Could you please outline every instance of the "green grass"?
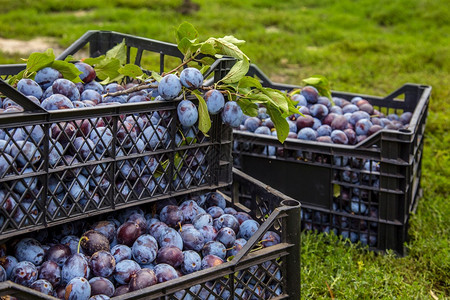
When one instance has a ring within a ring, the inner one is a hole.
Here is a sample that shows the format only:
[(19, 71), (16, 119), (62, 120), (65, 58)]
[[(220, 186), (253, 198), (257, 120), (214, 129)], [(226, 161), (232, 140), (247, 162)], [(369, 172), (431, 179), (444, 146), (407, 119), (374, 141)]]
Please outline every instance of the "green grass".
[[(380, 256), (347, 244), (332, 236), (302, 234), (302, 298), (309, 299), (360, 299), (442, 299), (450, 297), (450, 139), (448, 134), (450, 121), (449, 89), (450, 85), (450, 7), (445, 0), (351, 1), (312, 1), (227, 0), (216, 1), (196, 0), (201, 9), (188, 15), (179, 14), (176, 9), (182, 1), (163, 1), (87, 0), (67, 2), (53, 0), (33, 1), (16, 1), (0, 0), (1, 37), (27, 40), (39, 36), (55, 37), (60, 47), (65, 48), (89, 29), (112, 30), (174, 43), (174, 28), (184, 20), (191, 22), (199, 31), (202, 38), (232, 34), (248, 42), (241, 48), (268, 76), (276, 81), (301, 85), (301, 79), (317, 74), (325, 75), (330, 81), (333, 90), (362, 93), (382, 96), (388, 94), (407, 82), (431, 85), (433, 89), (427, 127), (423, 162), (422, 185), (424, 192), (416, 213), (411, 217), (410, 240), (407, 245), (410, 254), (400, 259), (390, 253)], [(20, 55), (0, 53), (0, 63), (18, 62)]]

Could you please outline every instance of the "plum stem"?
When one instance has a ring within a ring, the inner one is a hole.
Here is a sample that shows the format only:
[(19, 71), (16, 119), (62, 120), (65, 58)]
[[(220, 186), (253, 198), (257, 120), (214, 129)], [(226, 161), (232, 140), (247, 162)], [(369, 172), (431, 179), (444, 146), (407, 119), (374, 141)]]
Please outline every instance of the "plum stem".
[(82, 236), (79, 241), (78, 243), (77, 252), (78, 253), (80, 253), (80, 248), (82, 240), (90, 241), (89, 240), (89, 238), (85, 236)]

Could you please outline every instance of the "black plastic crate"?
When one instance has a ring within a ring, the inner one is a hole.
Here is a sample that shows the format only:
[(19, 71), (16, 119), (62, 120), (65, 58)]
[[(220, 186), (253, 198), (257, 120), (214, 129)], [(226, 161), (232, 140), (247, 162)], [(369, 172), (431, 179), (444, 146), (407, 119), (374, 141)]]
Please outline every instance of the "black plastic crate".
[[(219, 187), (228, 185), (231, 181), (231, 128), (223, 124), (219, 116), (212, 116), (212, 126), (208, 137), (195, 130), (187, 131), (179, 124), (176, 111), (179, 100), (167, 101), (152, 101), (52, 111), (46, 111), (0, 79), (0, 92), (22, 106), (23, 112), (0, 114), (0, 138), (4, 141), (0, 146), (0, 239), (114, 210), (185, 193), (208, 187)], [(57, 59), (63, 59), (70, 55), (88, 55), (95, 57), (105, 53), (117, 44), (125, 41), (127, 52), (127, 61), (140, 65), (142, 58), (148, 54), (156, 60), (161, 72), (165, 71), (167, 61), (182, 63), (183, 56), (176, 45), (120, 33), (104, 31), (89, 31), (64, 51)], [(217, 60), (203, 76), (218, 81), (232, 66), (235, 60), (225, 58)], [(19, 72), (26, 65), (0, 65), (0, 75), (4, 78)], [(86, 143), (88, 136), (95, 143)]]
[[(302, 202), (302, 225), (304, 229), (326, 232), (332, 231), (350, 238), (354, 242), (360, 241), (364, 244), (368, 244), (372, 250), (394, 249), (400, 256), (405, 254), (404, 243), (407, 239), (407, 231), (409, 216), (414, 211), (421, 196), (420, 180), (425, 128), (431, 89), (430, 85), (406, 84), (385, 97), (374, 96), (333, 91), (332, 96), (350, 100), (357, 96), (367, 100), (377, 109), (384, 114), (411, 112), (412, 116), (408, 129), (394, 130), (383, 129), (355, 145), (343, 145), (287, 138), (283, 145), (275, 137), (237, 130), (233, 130), (235, 166), (252, 176)], [(258, 77), (264, 86), (289, 92), (300, 87), (292, 85), (273, 83), (253, 64), (248, 75)], [(268, 146), (274, 146), (276, 150), (269, 153)]]
[[(234, 168), (232, 184), (217, 190), (209, 189), (198, 191), (188, 196), (200, 195), (210, 191), (221, 191), (227, 200), (227, 206), (249, 214), (260, 223), (260, 227), (237, 254), (229, 261), (217, 266), (185, 275), (175, 279), (146, 288), (115, 297), (111, 299), (172, 299), (176, 300), (197, 299), (300, 299), (300, 203), (277, 191), (269, 188), (264, 184)], [(7, 281), (0, 283), (0, 295), (16, 297), (20, 299), (56, 299), (21, 285)], [(281, 238), (281, 243), (263, 249), (259, 242), (268, 230), (278, 233)], [(104, 219), (107, 214), (103, 214), (86, 220), (90, 223)], [(155, 203), (139, 206), (144, 210)], [(54, 228), (58, 230), (59, 226)]]

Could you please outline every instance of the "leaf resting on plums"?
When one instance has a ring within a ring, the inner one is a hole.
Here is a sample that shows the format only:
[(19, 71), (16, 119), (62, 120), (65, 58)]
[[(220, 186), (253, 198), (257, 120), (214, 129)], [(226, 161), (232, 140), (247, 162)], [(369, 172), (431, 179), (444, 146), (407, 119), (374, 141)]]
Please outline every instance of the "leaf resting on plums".
[(199, 116), (198, 126), (200, 131), (202, 131), (206, 136), (209, 131), (211, 127), (211, 121), (208, 110), (206, 102), (202, 96), (198, 91), (193, 91), (194, 94), (197, 98), (199, 102), (198, 110)]

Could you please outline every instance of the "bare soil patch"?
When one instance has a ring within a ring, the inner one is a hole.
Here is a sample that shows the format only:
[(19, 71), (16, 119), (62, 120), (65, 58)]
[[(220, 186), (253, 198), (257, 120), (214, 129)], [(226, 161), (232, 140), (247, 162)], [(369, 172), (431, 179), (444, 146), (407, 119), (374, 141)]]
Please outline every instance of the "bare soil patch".
[(28, 41), (12, 39), (8, 39), (0, 38), (0, 51), (7, 53), (17, 53), (27, 55), (33, 52), (43, 52), (49, 48), (53, 48), (55, 54), (62, 52), (62, 49), (58, 47), (56, 42), (52, 39), (47, 37), (39, 37)]

